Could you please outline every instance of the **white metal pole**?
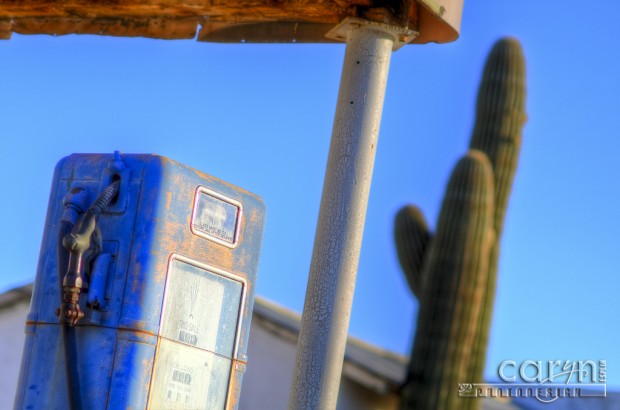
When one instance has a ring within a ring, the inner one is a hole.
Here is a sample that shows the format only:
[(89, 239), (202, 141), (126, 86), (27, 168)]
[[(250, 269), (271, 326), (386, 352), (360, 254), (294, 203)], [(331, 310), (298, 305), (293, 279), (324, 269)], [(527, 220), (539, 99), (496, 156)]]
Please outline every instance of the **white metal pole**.
[(353, 24), (347, 27), (347, 44), (324, 184), (297, 352), (296, 363), (289, 402), (289, 409), (335, 409), (337, 401), (365, 219), (391, 54), (395, 39), (393, 33), (371, 25)]

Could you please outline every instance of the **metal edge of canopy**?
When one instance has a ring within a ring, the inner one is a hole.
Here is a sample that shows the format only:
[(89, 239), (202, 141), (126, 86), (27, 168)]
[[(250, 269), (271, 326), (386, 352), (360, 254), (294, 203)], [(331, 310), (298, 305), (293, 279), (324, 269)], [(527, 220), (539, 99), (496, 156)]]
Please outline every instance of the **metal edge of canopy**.
[(417, 44), (425, 44), (430, 42), (441, 43), (453, 42), (459, 38), (464, 0), (415, 0), (424, 7), (420, 7), (419, 26), (418, 28), (419, 36), (411, 42)]

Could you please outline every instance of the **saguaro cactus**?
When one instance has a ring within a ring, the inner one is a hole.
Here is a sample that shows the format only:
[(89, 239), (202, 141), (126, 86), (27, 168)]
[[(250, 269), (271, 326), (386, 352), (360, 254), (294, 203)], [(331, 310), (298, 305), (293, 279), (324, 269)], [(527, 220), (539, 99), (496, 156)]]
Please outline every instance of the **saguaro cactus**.
[[(439, 408), (446, 409), (477, 408), (480, 402), (475, 400), (457, 400), (458, 383), (482, 382), (497, 277), (500, 237), (509, 196), (518, 160), (522, 127), (525, 121), (525, 64), (522, 50), (518, 40), (504, 37), (495, 44), (488, 57), (479, 90), (476, 121), (470, 145), (470, 153), (459, 162), (452, 176), (444, 199), (435, 237), (429, 232), (421, 210), (411, 205), (402, 208), (395, 218), (395, 241), (400, 262), (411, 290), (419, 299), (418, 325), (406, 383), (403, 389), (402, 408)], [(471, 210), (473, 202), (454, 201), (454, 191), (465, 192), (465, 187), (486, 185), (458, 176), (466, 162), (490, 165), (470, 165), (481, 176), (488, 167), (491, 180), (492, 214), (488, 221), (481, 216), (489, 212), (487, 203), (478, 197), (478, 205), (485, 209)], [(488, 234), (478, 230), (482, 220), (488, 223)]]
[(482, 150), (489, 158), (493, 167), (495, 184), (495, 212), (493, 224), (497, 240), (490, 254), (489, 275), (477, 337), (472, 356), (472, 364), (469, 382), (482, 381), (495, 296), (499, 256), (499, 246), (504, 223), (504, 219), (520, 152), (522, 129), (527, 117), (525, 111), (526, 88), (525, 83), (525, 61), (522, 49), (517, 39), (505, 38), (495, 44), (486, 62), (477, 101), (476, 121), (469, 148)]
[[(410, 383), (406, 386), (404, 402), (408, 408), (425, 409), (443, 409), (457, 406), (456, 386), (466, 378), (468, 372), (467, 359), (470, 347), (475, 337), (475, 329), (470, 324), (478, 319), (483, 295), (481, 289), (485, 288), (489, 257), (493, 236), (492, 224), (493, 212), (493, 175), (490, 162), (484, 153), (472, 150), (458, 162), (449, 181), (438, 222), (437, 233), (423, 269), (425, 280), (424, 287), (420, 295), (420, 310), (418, 318), (418, 327), (409, 369)], [(422, 390), (425, 394), (415, 394)]]

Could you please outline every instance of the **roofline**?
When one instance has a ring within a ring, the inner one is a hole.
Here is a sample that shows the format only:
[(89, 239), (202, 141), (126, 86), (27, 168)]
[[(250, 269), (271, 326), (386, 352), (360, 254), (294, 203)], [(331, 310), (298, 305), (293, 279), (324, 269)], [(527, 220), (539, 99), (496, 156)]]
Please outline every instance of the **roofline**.
[(25, 302), (29, 303), (32, 295), (33, 283), (29, 283), (24, 285), (16, 287), (0, 293), (0, 309), (4, 309), (21, 302)]
[[(348, 335), (343, 368), (343, 375), (379, 393), (398, 392), (405, 378), (408, 357), (392, 352)], [(256, 296), (254, 306), (254, 319), (264, 319), (269, 330), (296, 344), (301, 325), (301, 315), (260, 296)]]

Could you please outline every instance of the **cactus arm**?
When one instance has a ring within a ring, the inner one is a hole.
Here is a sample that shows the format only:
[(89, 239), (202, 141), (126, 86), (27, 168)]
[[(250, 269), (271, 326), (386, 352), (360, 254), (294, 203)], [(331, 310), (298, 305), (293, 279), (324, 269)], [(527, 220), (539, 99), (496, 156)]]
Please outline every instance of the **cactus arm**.
[(425, 219), (420, 209), (413, 205), (407, 205), (400, 209), (395, 218), (394, 229), (394, 234), (398, 258), (408, 284), (411, 291), (416, 297), (420, 298), (420, 291), (423, 287), (422, 268), (432, 236)]

